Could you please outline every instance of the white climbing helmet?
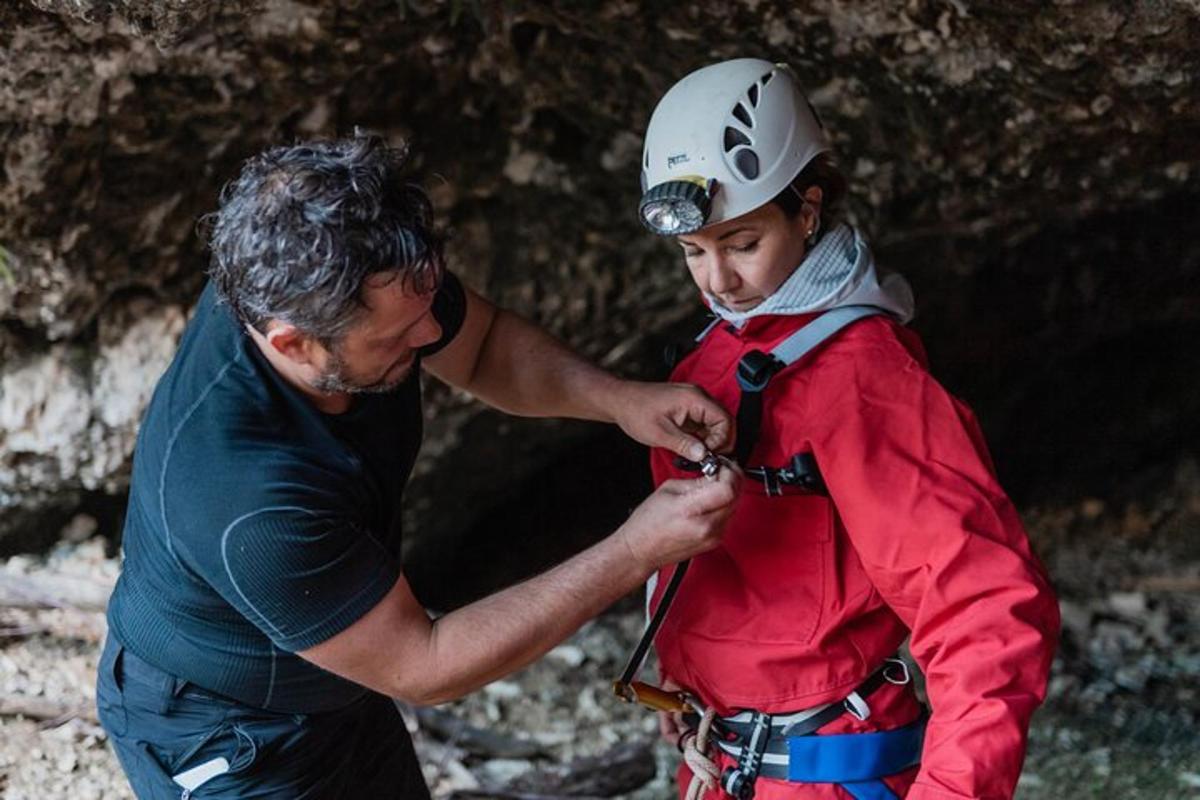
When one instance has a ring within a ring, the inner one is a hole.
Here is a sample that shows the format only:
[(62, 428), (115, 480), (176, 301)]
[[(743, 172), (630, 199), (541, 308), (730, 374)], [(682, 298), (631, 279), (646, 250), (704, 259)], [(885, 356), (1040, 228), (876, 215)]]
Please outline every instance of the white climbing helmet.
[(751, 212), (776, 197), (817, 154), (830, 149), (823, 127), (788, 66), (745, 57), (700, 68), (675, 84), (658, 103), (647, 126), (641, 173), (643, 195), (639, 204), (639, 217), (650, 230), (661, 235), (683, 234)]

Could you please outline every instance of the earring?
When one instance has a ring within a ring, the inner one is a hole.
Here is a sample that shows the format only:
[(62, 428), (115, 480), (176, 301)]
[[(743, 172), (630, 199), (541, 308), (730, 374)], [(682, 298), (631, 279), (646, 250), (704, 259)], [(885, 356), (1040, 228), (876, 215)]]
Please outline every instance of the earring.
[(805, 239), (806, 245), (810, 247), (814, 246), (816, 242), (816, 238), (820, 227), (820, 221), (819, 218), (808, 232)]

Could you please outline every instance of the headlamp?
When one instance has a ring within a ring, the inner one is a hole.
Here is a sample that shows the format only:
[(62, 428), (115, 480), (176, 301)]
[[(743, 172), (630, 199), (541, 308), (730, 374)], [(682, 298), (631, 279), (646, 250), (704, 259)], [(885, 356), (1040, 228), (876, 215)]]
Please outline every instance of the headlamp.
[(639, 204), (639, 215), (644, 225), (653, 232), (660, 235), (677, 235), (693, 232), (704, 226), (711, 210), (711, 201), (716, 188), (716, 181), (698, 176), (690, 176), (658, 184), (644, 193)]

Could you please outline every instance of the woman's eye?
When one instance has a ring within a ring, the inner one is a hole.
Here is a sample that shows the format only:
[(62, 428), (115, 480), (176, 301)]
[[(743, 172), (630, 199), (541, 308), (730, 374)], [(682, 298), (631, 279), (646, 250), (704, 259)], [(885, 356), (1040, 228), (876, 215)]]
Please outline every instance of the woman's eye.
[(743, 245), (731, 246), (731, 251), (738, 253), (750, 253), (755, 251), (759, 243), (758, 240), (756, 240)]
[(684, 250), (684, 256), (689, 259), (697, 257), (701, 255), (701, 250)]

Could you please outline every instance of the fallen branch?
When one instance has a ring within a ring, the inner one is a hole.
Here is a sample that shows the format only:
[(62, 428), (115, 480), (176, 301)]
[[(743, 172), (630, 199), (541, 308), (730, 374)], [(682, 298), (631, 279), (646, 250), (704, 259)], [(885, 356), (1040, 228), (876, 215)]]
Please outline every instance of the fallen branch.
[(0, 694), (0, 716), (19, 716), (42, 722), (42, 728), (54, 727), (63, 724), (74, 717), (98, 724), (98, 719), (93, 704), (77, 705), (68, 705), (42, 697), (22, 694)]
[(9, 625), (0, 623), (0, 643), (6, 643), (13, 641), (22, 640), (34, 636), (50, 632), (45, 625)]
[(415, 713), (421, 727), (440, 739), (474, 755), (492, 758), (531, 758), (548, 755), (544, 746), (535, 741), (520, 739), (473, 726), (448, 712), (430, 707), (417, 707)]
[(524, 774), (514, 780), (505, 790), (511, 791), (540, 793), (544, 797), (623, 797), (652, 780), (657, 772), (652, 741), (638, 740), (615, 746), (599, 756), (577, 758), (567, 764)]
[(1142, 591), (1191, 593), (1200, 593), (1200, 575), (1159, 575), (1143, 577), (1137, 584), (1137, 588)]
[(108, 627), (103, 612), (79, 610), (72, 608), (40, 609), (22, 609), (8, 614), (12, 619), (5, 619), (4, 609), (0, 607), (0, 646), (38, 636), (45, 636), (66, 640), (78, 640), (97, 645), (103, 641)]
[(0, 570), (0, 607), (36, 609), (61, 608), (71, 608), (88, 611), (104, 611), (113, 588), (111, 583), (87, 578), (53, 573), (22, 574)]

